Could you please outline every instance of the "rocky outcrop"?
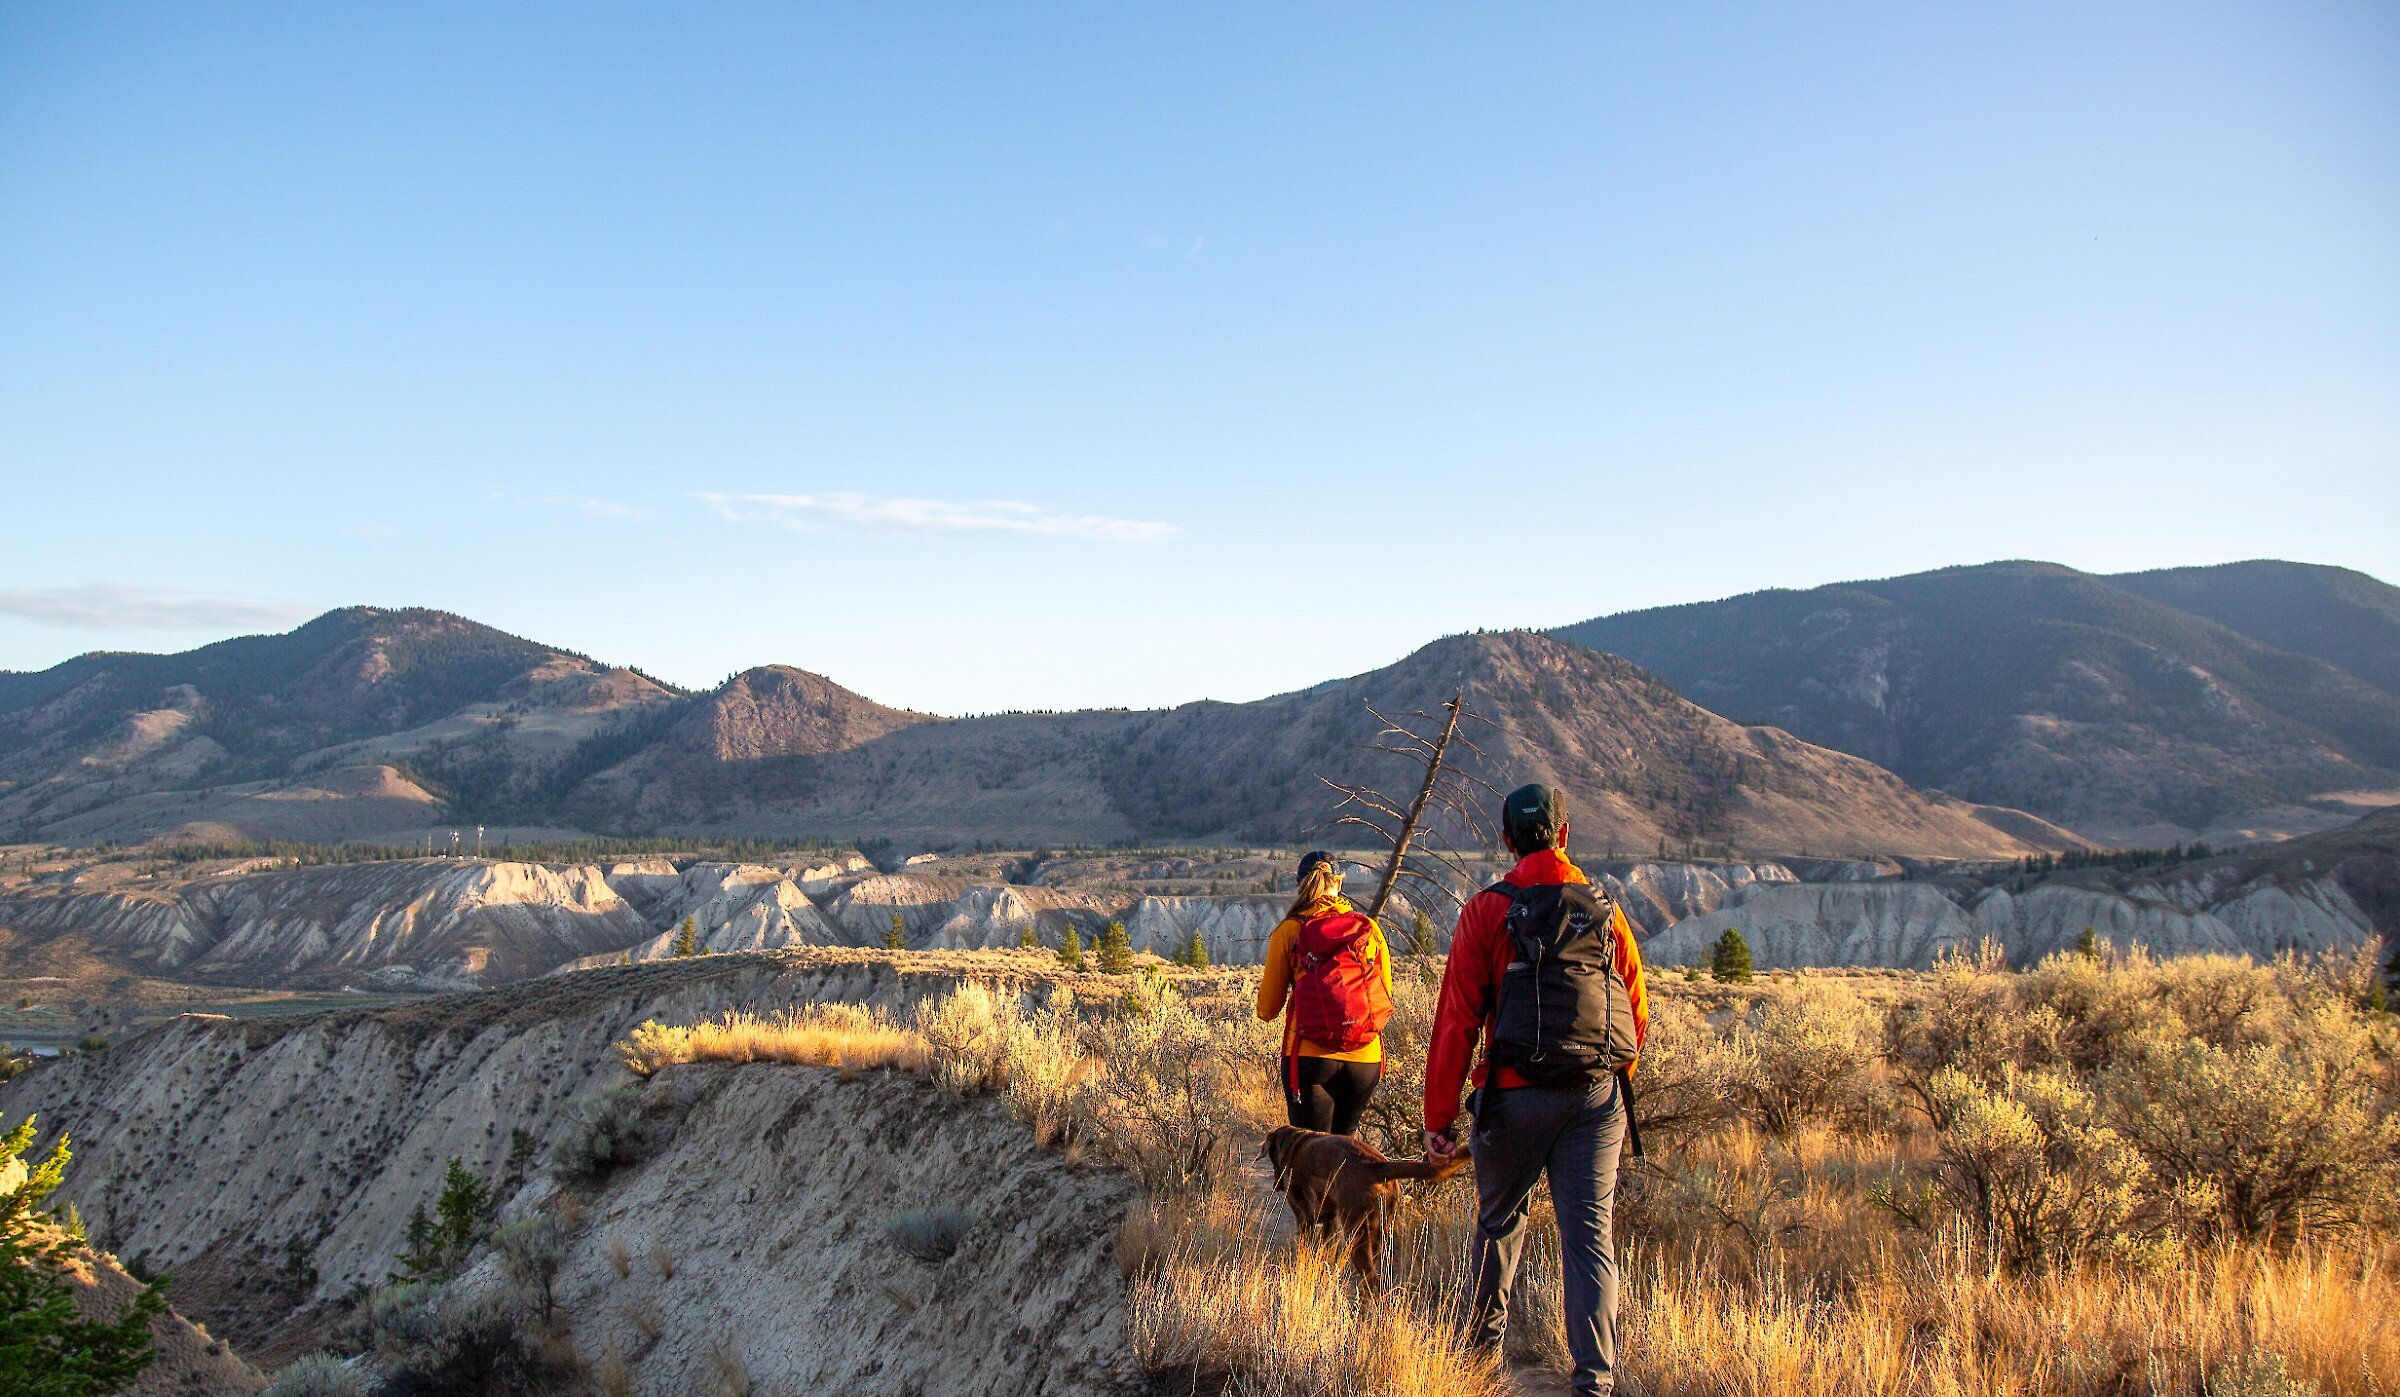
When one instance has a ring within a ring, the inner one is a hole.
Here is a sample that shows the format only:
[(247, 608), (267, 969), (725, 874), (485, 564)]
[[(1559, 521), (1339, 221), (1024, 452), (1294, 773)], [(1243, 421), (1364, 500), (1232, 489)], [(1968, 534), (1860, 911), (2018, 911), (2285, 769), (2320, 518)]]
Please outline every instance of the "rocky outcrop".
[(236, 983), (353, 983), (462, 987), (527, 978), (570, 956), (621, 947), (650, 933), (648, 922), (619, 896), (595, 867), (438, 861), (350, 865), (244, 879), (216, 888), (210, 903), (223, 936), (192, 968), (206, 976)]

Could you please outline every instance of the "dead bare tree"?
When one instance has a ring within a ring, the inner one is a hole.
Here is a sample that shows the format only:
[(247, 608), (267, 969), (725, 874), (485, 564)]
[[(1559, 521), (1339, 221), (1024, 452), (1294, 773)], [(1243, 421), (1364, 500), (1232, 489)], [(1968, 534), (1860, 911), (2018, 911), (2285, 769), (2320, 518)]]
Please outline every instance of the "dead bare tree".
[(1439, 714), (1416, 709), (1395, 721), (1369, 705), (1365, 707), (1383, 727), (1365, 749), (1408, 759), (1422, 771), (1413, 793), (1401, 799), (1369, 785), (1339, 781), (1320, 774), (1319, 779), (1340, 795), (1331, 823), (1334, 827), (1355, 826), (1371, 832), (1388, 850), (1367, 913), (1379, 918), (1391, 896), (1404, 880), (1414, 889), (1428, 889), (1455, 904), (1462, 900), (1457, 888), (1475, 882), (1460, 846), (1463, 842), (1479, 850), (1493, 844), (1493, 823), (1487, 811), (1499, 801), (1499, 791), (1460, 763), (1461, 751), (1481, 764), (1488, 760), (1462, 726), (1491, 721), (1465, 706), (1463, 690), (1441, 705)]

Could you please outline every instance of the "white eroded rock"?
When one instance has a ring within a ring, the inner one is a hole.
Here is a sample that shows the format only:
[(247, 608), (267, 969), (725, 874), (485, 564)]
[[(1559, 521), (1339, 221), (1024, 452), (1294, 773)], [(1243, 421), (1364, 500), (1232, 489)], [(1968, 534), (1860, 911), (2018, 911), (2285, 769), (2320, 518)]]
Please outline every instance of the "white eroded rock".
[(1734, 904), (1680, 922), (1654, 937), (1644, 946), (1645, 958), (1661, 965), (1704, 964), (1715, 941), (1728, 927), (1740, 930), (1757, 966), (1930, 966), (1944, 951), (1971, 947), (1977, 939), (1973, 924), (1959, 906), (1930, 885), (1911, 883), (1757, 885)]

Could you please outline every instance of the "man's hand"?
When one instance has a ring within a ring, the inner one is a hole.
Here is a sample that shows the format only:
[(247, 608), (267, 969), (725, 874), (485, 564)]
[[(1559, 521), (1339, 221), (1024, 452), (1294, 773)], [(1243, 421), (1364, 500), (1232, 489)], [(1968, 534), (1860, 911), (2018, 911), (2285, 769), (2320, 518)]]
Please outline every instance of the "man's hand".
[(1424, 1133), (1424, 1143), (1427, 1154), (1431, 1157), (1444, 1160), (1455, 1158), (1462, 1147), (1448, 1132), (1438, 1132), (1429, 1130)]

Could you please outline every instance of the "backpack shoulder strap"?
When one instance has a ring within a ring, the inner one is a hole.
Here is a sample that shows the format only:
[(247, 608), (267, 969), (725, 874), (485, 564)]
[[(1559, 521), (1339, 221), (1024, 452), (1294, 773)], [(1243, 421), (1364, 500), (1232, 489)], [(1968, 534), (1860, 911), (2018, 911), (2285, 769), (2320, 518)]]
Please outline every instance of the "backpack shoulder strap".
[(1513, 903), (1518, 896), (1523, 890), (1507, 879), (1501, 879), (1483, 891), (1498, 893)]

